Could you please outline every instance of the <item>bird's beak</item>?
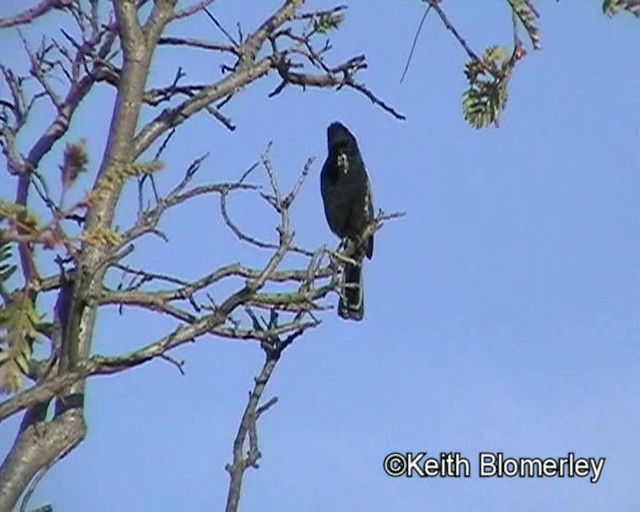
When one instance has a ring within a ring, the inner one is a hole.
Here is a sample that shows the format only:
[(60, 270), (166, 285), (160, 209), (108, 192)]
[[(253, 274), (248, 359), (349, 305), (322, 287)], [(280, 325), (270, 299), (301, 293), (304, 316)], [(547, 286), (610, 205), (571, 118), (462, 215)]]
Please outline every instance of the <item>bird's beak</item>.
[(342, 170), (343, 174), (345, 174), (346, 175), (349, 169), (348, 159), (346, 154), (342, 153), (338, 155), (337, 162), (337, 166)]

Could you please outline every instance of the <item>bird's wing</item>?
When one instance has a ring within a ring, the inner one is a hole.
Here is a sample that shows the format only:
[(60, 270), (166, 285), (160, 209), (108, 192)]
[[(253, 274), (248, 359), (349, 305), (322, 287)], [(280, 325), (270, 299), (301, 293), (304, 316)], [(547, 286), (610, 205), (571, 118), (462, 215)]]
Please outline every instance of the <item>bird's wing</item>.
[[(366, 192), (364, 208), (365, 210), (364, 214), (366, 219), (365, 226), (369, 226), (373, 222), (374, 218), (373, 196), (371, 184), (369, 179), (367, 175), (366, 180), (366, 186), (367, 190)], [(367, 257), (371, 259), (373, 253), (374, 241), (374, 237), (373, 232), (369, 238), (367, 245), (366, 252)]]

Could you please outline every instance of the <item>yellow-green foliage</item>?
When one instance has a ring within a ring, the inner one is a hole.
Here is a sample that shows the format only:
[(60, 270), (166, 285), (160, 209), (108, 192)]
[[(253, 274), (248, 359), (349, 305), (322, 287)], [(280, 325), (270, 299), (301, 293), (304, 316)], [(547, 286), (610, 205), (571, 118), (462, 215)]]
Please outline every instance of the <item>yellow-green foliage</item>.
[(470, 86), (463, 94), (463, 111), (465, 119), (475, 128), (481, 128), (493, 123), (498, 126), (500, 115), (508, 100), (508, 91), (507, 87), (511, 72), (515, 63), (515, 53), (508, 59), (506, 49), (499, 46), (491, 46), (485, 51), (481, 61), (473, 60), (467, 63), (465, 67), (465, 74)]
[(0, 233), (0, 285), (6, 282), (16, 270), (16, 265), (9, 263), (11, 256), (11, 248), (9, 243), (5, 241), (2, 241), (1, 231)]
[(13, 224), (19, 224), (22, 230), (29, 233), (33, 233), (37, 230), (38, 220), (36, 216), (28, 210), (25, 206), (11, 202), (0, 200), (0, 225), (4, 222), (9, 222)]
[(81, 237), (83, 241), (91, 245), (98, 246), (107, 246), (116, 245), (122, 242), (122, 235), (112, 229), (104, 227), (106, 228), (99, 228), (84, 231)]
[(607, 16), (611, 17), (617, 13), (622, 10), (626, 10), (633, 14), (637, 17), (640, 17), (640, 3), (636, 0), (605, 0), (602, 7), (603, 11)]
[(0, 392), (5, 393), (16, 392), (22, 386), (23, 375), (27, 373), (32, 355), (32, 346), (38, 335), (36, 327), (41, 320), (27, 292), (17, 292), (5, 306), (0, 309)]
[(523, 27), (527, 34), (534, 49), (541, 49), (540, 33), (537, 24), (537, 14), (531, 1), (521, 0), (506, 0), (512, 12), (514, 32), (514, 47), (510, 53), (503, 46), (490, 46), (484, 53), (481, 59), (473, 59), (465, 65), (465, 75), (470, 86), (463, 94), (462, 104), (464, 116), (468, 123), (477, 129), (493, 124), (498, 126), (501, 113), (506, 106), (508, 98), (508, 85), (511, 74), (517, 61), (525, 55), (524, 47), (518, 35), (518, 27)]
[(152, 174), (164, 167), (161, 161), (155, 160), (147, 163), (135, 163), (128, 165), (117, 166), (110, 169), (100, 180), (97, 186), (92, 192), (90, 200), (101, 200), (110, 192), (118, 188), (123, 184), (125, 180), (135, 177), (139, 177)]
[(531, 8), (528, 2), (524, 0), (507, 0), (511, 7), (512, 11), (515, 16), (525, 29), (530, 39), (534, 49), (540, 49), (541, 47), (539, 31), (536, 24), (536, 13)]
[(314, 17), (313, 21), (314, 29), (317, 33), (323, 34), (338, 28), (344, 19), (344, 15), (340, 13), (327, 13)]

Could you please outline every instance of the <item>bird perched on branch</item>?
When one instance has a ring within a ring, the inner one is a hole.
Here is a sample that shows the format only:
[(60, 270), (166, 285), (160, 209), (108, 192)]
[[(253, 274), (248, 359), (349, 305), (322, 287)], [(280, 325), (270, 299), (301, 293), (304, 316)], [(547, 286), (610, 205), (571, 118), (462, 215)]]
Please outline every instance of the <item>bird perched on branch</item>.
[(338, 122), (334, 122), (327, 127), (328, 154), (321, 172), (321, 190), (326, 218), (331, 231), (340, 238), (347, 248), (351, 247), (354, 253), (349, 256), (358, 263), (345, 263), (342, 279), (343, 287), (337, 313), (343, 318), (359, 321), (364, 317), (364, 284), (362, 266), (364, 255), (371, 259), (373, 252), (374, 238), (372, 233), (363, 239), (364, 232), (374, 219), (371, 188), (362, 157), (355, 137), (345, 126)]

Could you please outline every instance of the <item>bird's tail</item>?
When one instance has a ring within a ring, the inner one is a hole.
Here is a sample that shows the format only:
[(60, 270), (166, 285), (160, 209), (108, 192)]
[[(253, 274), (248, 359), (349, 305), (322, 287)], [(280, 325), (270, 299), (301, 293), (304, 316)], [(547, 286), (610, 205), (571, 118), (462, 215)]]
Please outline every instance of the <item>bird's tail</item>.
[(342, 291), (338, 308), (338, 313), (340, 317), (357, 321), (363, 320), (364, 312), (364, 281), (362, 269), (362, 263), (355, 265), (347, 262), (342, 277)]

